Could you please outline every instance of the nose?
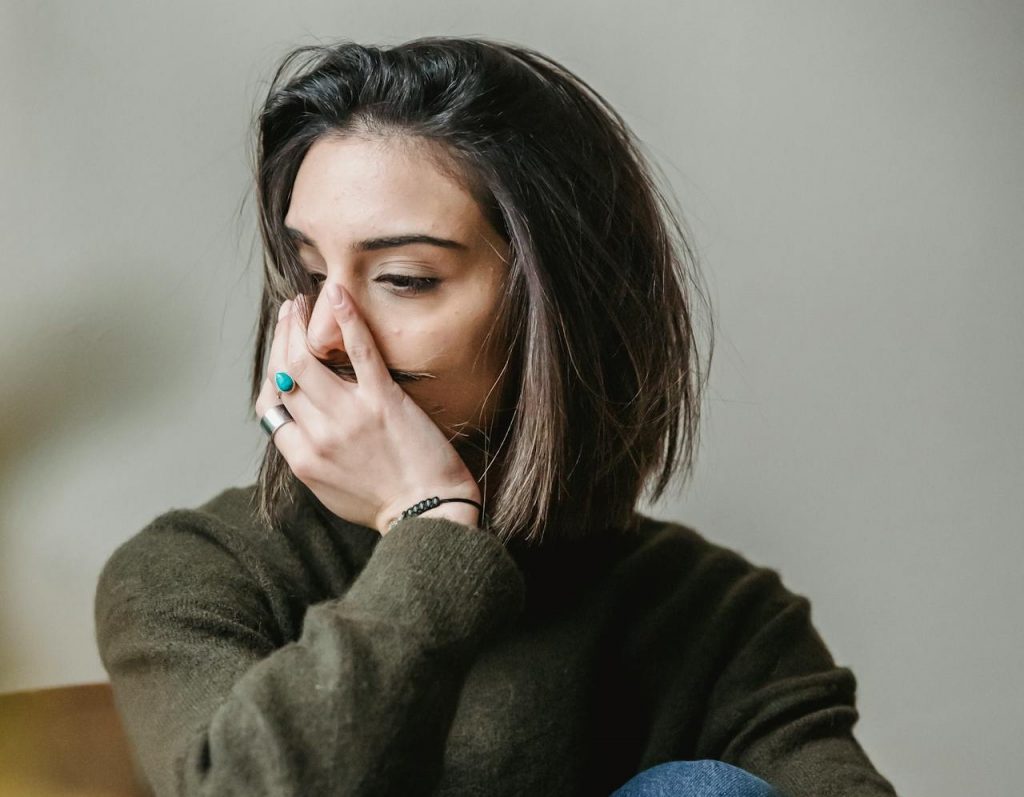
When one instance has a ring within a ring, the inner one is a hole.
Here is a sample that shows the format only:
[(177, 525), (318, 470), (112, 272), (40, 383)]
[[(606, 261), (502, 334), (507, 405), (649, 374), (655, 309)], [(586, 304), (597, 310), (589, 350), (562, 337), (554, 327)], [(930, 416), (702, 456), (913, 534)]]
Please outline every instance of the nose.
[(340, 356), (345, 353), (344, 340), (326, 294), (326, 290), (321, 289), (314, 299), (314, 304), (307, 326), (307, 345), (313, 355), (321, 360), (339, 363), (343, 362), (347, 363), (347, 357)]

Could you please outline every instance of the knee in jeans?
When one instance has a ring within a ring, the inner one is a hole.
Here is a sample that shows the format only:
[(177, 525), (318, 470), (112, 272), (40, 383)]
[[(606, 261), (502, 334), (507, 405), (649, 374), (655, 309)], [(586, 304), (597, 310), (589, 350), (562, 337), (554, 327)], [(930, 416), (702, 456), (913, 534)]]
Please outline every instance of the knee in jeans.
[(702, 759), (698, 760), (680, 760), (664, 762), (642, 771), (613, 793), (612, 797), (659, 797), (678, 794), (685, 794), (694, 797), (779, 797), (779, 793), (763, 780), (740, 768), (719, 760)]

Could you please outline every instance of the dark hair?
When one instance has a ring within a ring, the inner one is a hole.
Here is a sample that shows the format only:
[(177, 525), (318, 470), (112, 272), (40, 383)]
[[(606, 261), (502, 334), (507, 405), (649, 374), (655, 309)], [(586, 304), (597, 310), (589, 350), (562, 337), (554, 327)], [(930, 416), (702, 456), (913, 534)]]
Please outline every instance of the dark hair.
[[(653, 476), (652, 500), (661, 497), (677, 468), (690, 477), (697, 447), (702, 383), (688, 282), (699, 297), (698, 264), (681, 219), (655, 181), (648, 161), (623, 118), (587, 83), (547, 56), (526, 47), (484, 38), (424, 37), (391, 47), (366, 46), (347, 41), (298, 47), (287, 54), (276, 71), (257, 119), (256, 183), (265, 280), (257, 328), (251, 400), (254, 405), (267, 376), (265, 363), (280, 302), (316, 289), (283, 228), (293, 183), (304, 154), (321, 136), (367, 135), (396, 136), (424, 144), (437, 166), (458, 179), (477, 200), (486, 218), (510, 245), (511, 261), (497, 322), (513, 378), (510, 406), (515, 407), (496, 455), (503, 459), (503, 479), (495, 495), (486, 496), (489, 528), (502, 539), (535, 543), (546, 533), (574, 538), (604, 529), (632, 530), (636, 522), (634, 505)], [(260, 517), (270, 525), (281, 521), (302, 486), (269, 439), (256, 486)]]

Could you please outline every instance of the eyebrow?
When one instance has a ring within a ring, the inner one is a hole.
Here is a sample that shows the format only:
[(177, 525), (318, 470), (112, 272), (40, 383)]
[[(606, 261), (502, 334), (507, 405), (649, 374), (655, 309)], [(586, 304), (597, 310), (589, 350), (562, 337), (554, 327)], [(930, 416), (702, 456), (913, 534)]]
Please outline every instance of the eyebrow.
[[(358, 253), (401, 247), (416, 244), (425, 244), (451, 250), (468, 251), (469, 247), (461, 242), (420, 233), (405, 234), (377, 237), (354, 242), (350, 247), (351, 251)], [(318, 244), (299, 230), (285, 225), (286, 231), (290, 237), (303, 243), (316, 248)]]

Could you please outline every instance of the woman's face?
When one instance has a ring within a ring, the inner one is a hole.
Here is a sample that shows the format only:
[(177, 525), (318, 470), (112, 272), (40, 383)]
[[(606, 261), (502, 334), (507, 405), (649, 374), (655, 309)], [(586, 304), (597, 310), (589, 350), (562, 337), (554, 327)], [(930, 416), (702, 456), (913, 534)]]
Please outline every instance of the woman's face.
[[(482, 349), (494, 318), (507, 269), (508, 246), (486, 220), (473, 197), (412, 147), (397, 140), (324, 137), (313, 143), (298, 170), (285, 223), (307, 271), (345, 286), (373, 334), (384, 361), (409, 395), (451, 437), (466, 424), (486, 428), (500, 401), (503, 341), (490, 341), (490, 355)], [(344, 342), (321, 284), (308, 327), (308, 344), (313, 355), (351, 375)], [(387, 241), (402, 236), (431, 236), (438, 243)]]

